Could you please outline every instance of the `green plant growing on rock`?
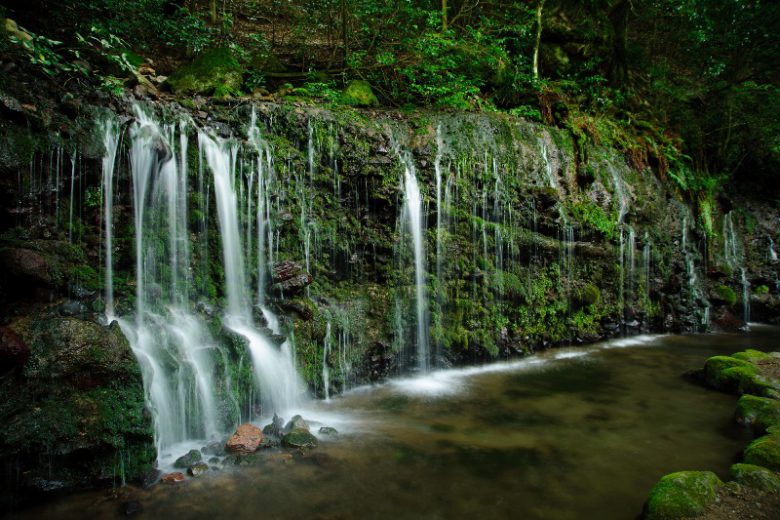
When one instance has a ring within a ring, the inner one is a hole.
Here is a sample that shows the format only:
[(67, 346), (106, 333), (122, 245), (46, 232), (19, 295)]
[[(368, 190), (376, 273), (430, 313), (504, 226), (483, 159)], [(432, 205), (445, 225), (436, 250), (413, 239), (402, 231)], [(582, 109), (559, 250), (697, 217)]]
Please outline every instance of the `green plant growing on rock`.
[(716, 500), (720, 488), (723, 484), (714, 473), (707, 471), (682, 471), (663, 476), (654, 486), (646, 503), (644, 515), (645, 520), (674, 520), (682, 518), (694, 517), (703, 512), (705, 508)]

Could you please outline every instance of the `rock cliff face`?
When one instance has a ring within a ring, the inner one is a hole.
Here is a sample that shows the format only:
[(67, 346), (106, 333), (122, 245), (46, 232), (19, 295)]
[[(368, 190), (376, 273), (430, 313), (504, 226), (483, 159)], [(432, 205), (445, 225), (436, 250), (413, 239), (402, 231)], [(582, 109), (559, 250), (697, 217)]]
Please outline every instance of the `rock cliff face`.
[[(226, 301), (226, 255), (210, 165), (204, 157), (202, 134), (226, 143), (239, 219), (241, 268), (258, 308), (254, 320), (277, 345), (286, 340), (310, 394), (322, 396), (398, 373), (520, 355), (556, 344), (589, 342), (620, 334), (662, 331), (684, 332), (740, 327), (750, 311), (761, 320), (777, 320), (776, 208), (750, 200), (684, 201), (650, 170), (634, 170), (611, 148), (573, 140), (568, 133), (499, 114), (405, 113), (238, 102), (213, 104), (187, 100), (185, 107), (175, 103), (147, 106), (145, 116), (160, 122), (162, 150), (152, 189), (138, 201), (130, 153), (139, 134), (127, 129), (140, 114), (129, 101), (113, 105), (110, 118), (104, 110), (80, 104), (78, 121), (58, 114), (59, 132), (42, 122), (25, 127), (22, 114), (0, 123), (0, 181), (4, 194), (0, 251), (3, 319), (0, 340), (3, 395), (11, 396), (0, 405), (0, 452), (6, 489), (47, 489), (142, 476), (155, 459), (152, 424), (155, 407), (145, 411), (141, 369), (118, 325), (105, 326), (107, 297), (128, 332), (138, 305), (138, 265), (153, 266), (156, 284), (144, 286), (147, 301), (171, 301), (171, 286), (187, 292), (187, 311), (205, 326), (210, 346), (206, 365), (216, 394), (189, 406), (199, 420), (211, 413), (220, 432), (228, 432), (260, 411), (246, 340), (222, 325)], [(178, 226), (175, 242), (147, 232), (139, 265), (133, 212), (171, 194), (164, 167), (174, 162), (182, 173), (175, 197), (184, 214), (154, 216), (155, 229)], [(105, 119), (115, 120), (119, 142), (113, 177), (105, 182)], [(106, 272), (107, 216), (111, 224), (111, 274)], [(200, 391), (195, 378), (171, 382)], [(175, 359), (159, 369), (170, 374)]]

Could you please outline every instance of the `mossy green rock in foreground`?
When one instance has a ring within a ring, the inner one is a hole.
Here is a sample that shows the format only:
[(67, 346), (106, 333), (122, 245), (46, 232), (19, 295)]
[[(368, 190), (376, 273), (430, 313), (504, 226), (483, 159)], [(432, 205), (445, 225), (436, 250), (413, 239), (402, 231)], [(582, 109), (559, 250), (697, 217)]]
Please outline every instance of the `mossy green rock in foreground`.
[(359, 80), (352, 80), (347, 86), (343, 93), (342, 98), (343, 102), (348, 105), (365, 107), (372, 106), (377, 106), (379, 103), (377, 98), (368, 82)]
[(285, 435), (282, 440), (284, 446), (292, 448), (313, 448), (318, 445), (318, 441), (316, 437), (309, 432), (303, 429), (297, 429)]
[(780, 478), (770, 470), (766, 468), (750, 464), (733, 464), (730, 470), (730, 475), (732, 479), (740, 484), (766, 491), (776, 491), (780, 490)]
[(6, 502), (15, 489), (45, 490), (84, 487), (104, 482), (138, 479), (151, 469), (156, 458), (151, 417), (146, 410), (140, 369), (127, 341), (116, 322), (107, 327), (94, 322), (68, 317), (42, 317), (37, 319), (25, 318), (9, 325), (30, 348), (30, 356), (17, 376), (0, 377), (0, 465), (17, 468), (0, 477), (0, 501)]
[(205, 51), (197, 57), (194, 61), (178, 70), (168, 78), (166, 82), (174, 93), (178, 95), (192, 95), (199, 94), (212, 95), (216, 97), (226, 97), (240, 94), (240, 90), (243, 82), (243, 69), (236, 59), (228, 49), (222, 48), (217, 48)]
[(769, 428), (775, 425), (780, 425), (780, 401), (773, 399), (746, 394), (739, 399), (735, 415), (737, 420), (740, 424), (751, 425), (758, 432), (762, 434)]
[(705, 364), (704, 371), (704, 377), (707, 384), (719, 390), (776, 398), (780, 395), (780, 380), (771, 376), (771, 371), (780, 365), (780, 357), (753, 350), (747, 350), (730, 356), (715, 356), (708, 359)]
[(708, 505), (716, 500), (719, 489), (723, 484), (714, 473), (707, 471), (682, 471), (663, 476), (654, 486), (645, 507), (644, 519), (649, 520), (671, 520), (694, 516), (702, 512)]
[(744, 451), (744, 463), (762, 466), (775, 471), (780, 471), (780, 434), (776, 433), (770, 433), (751, 442)]

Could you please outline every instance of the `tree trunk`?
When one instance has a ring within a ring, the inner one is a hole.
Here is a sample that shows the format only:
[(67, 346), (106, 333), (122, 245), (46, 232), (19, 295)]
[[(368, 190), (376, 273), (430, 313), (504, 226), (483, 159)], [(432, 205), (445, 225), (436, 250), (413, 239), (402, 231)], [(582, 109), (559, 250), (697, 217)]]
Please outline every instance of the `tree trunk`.
[(215, 25), (216, 25), (218, 19), (217, 16), (217, 0), (210, 0), (210, 13), (211, 23)]
[(544, 0), (539, 0), (536, 11), (536, 32), (533, 56), (533, 61), (532, 70), (534, 79), (539, 79), (539, 52), (542, 30), (542, 15), (544, 3)]
[(627, 82), (628, 78), (628, 65), (627, 48), (629, 4), (628, 0), (618, 0), (609, 13), (609, 17), (612, 27), (613, 32), (612, 37), (613, 57), (611, 61), (610, 72), (611, 79), (614, 85), (621, 86)]
[(448, 4), (447, 0), (442, 0), (441, 4), (442, 26), (442, 32), (446, 32), (448, 28)]
[(348, 17), (347, 0), (341, 0), (340, 6), (341, 8), (341, 31), (343, 50), (343, 64), (345, 67), (349, 56), (348, 35)]

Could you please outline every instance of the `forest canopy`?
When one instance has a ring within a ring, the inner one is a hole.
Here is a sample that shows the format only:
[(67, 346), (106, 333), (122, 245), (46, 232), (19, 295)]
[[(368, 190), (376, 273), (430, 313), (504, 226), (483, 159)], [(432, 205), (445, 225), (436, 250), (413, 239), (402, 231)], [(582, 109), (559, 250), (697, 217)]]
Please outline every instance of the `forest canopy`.
[(331, 103), (345, 102), (344, 89), (356, 80), (368, 86), (383, 106), (399, 108), (428, 107), (443, 109), (501, 111), (570, 129), (579, 142), (596, 142), (622, 148), (635, 167), (651, 167), (693, 196), (730, 187), (772, 186), (780, 154), (780, 95), (778, 84), (780, 3), (768, 0), (539, 0), (517, 1), (471, 0), (81, 0), (13, 0), (0, 14), (14, 20), (32, 40), (5, 39), (0, 54), (25, 53), (49, 75), (70, 75), (83, 83), (99, 78), (104, 88), (118, 90), (132, 85), (137, 67), (147, 62), (166, 77), (200, 55), (215, 49), (242, 75), (239, 84), (225, 93), (234, 96), (283, 92)]

